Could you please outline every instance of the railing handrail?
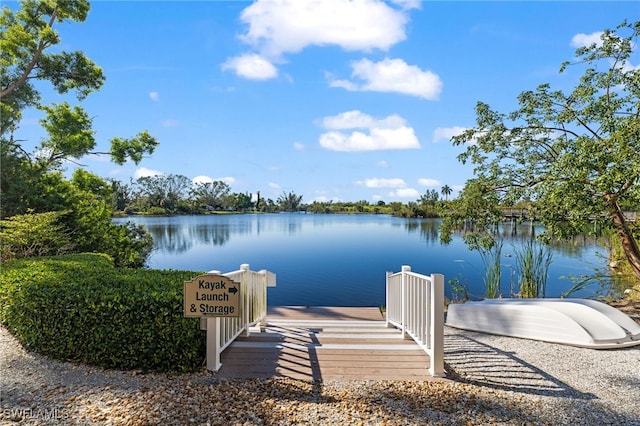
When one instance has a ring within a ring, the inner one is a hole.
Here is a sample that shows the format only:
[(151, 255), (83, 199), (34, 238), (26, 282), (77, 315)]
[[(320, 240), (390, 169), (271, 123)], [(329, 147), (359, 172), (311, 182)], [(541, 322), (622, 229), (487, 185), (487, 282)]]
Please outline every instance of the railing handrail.
[(387, 273), (386, 288), (386, 316), (387, 326), (393, 326), (401, 329), (403, 337), (409, 336), (430, 356), (429, 372), (433, 377), (444, 377), (444, 276), (440, 274), (432, 274), (428, 276), (412, 272), (410, 266), (404, 265), (399, 273)]
[(207, 341), (207, 369), (217, 371), (221, 368), (220, 353), (232, 343), (239, 336), (244, 332), (245, 336), (249, 336), (251, 327), (266, 319), (267, 309), (267, 287), (275, 286), (275, 274), (266, 270), (256, 271), (251, 271), (248, 264), (242, 264), (239, 270), (229, 272), (222, 274), (218, 270), (209, 271), (209, 273), (221, 274), (239, 283), (240, 289), (240, 314), (236, 317), (206, 317)]

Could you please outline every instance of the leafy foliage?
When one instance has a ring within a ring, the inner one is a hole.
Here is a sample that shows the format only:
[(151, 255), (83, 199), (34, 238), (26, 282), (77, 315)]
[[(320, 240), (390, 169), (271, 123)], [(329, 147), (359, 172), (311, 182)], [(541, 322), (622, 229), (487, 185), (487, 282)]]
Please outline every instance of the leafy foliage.
[(65, 253), (71, 249), (73, 245), (70, 233), (60, 222), (60, 218), (67, 212), (45, 212), (47, 213), (18, 215), (5, 220), (0, 220), (0, 246), (1, 260), (5, 261), (10, 258), (40, 256)]
[(226, 183), (222, 181), (214, 181), (212, 182), (200, 183), (194, 184), (190, 191), (190, 195), (194, 201), (196, 203), (208, 209), (214, 210), (223, 208), (224, 200), (230, 193), (230, 186)]
[(104, 81), (103, 71), (80, 52), (69, 52), (47, 53), (50, 49), (60, 43), (59, 35), (53, 28), (54, 24), (66, 21), (85, 22), (89, 9), (89, 2), (84, 0), (69, 2), (61, 2), (30, 0), (21, 0), (21, 10), (14, 12), (5, 6), (0, 17), (0, 64), (1, 91), (0, 132), (4, 140), (5, 133), (15, 130), (22, 116), (22, 109), (40, 106), (41, 97), (32, 80), (48, 80), (60, 94), (74, 89), (80, 100), (101, 87)]
[(36, 259), (12, 260), (4, 264), (0, 276), (0, 320), (19, 340), (26, 348), (62, 360), (73, 360), (107, 368), (140, 369), (147, 371), (193, 371), (199, 368), (205, 355), (205, 335), (199, 328), (199, 320), (183, 316), (183, 283), (199, 273), (184, 271), (160, 271), (121, 269), (115, 268), (107, 255), (80, 254)]
[(131, 268), (139, 268), (143, 267), (153, 248), (153, 239), (150, 233), (141, 225), (137, 225), (131, 222), (120, 224), (109, 223), (106, 232), (102, 241), (98, 246), (98, 251), (105, 253), (112, 257), (116, 266)]
[(600, 42), (576, 50), (578, 61), (563, 64), (559, 72), (575, 67), (584, 67), (584, 74), (570, 93), (552, 89), (549, 84), (542, 84), (534, 91), (524, 91), (518, 96), (519, 108), (508, 114), (497, 112), (485, 103), (479, 102), (476, 107), (476, 126), (453, 138), (453, 144), (466, 147), (459, 160), (476, 164), (474, 179), (468, 181), (454, 210), (447, 215), (444, 235), (451, 232), (461, 219), (474, 219), (477, 232), (487, 231), (495, 221), (495, 209), (500, 206), (512, 206), (520, 202), (535, 203), (536, 217), (545, 225), (547, 238), (565, 238), (587, 230), (586, 225), (594, 222), (615, 227), (621, 239), (627, 258), (640, 279), (640, 250), (622, 214), (621, 205), (640, 205), (640, 102), (640, 71), (628, 62), (640, 32), (640, 21), (628, 25), (625, 21), (615, 31), (605, 30)]
[[(78, 251), (101, 251), (112, 255), (118, 265), (142, 266), (151, 247), (150, 237), (134, 227), (111, 224), (111, 189), (104, 180), (81, 169), (76, 170), (71, 181), (64, 178), (61, 168), (65, 161), (73, 162), (87, 154), (94, 153), (96, 142), (90, 116), (80, 105), (71, 105), (67, 102), (46, 104), (42, 94), (46, 88), (42, 83), (47, 81), (59, 95), (73, 92), (78, 102), (102, 87), (105, 79), (101, 69), (81, 52), (68, 52), (60, 49), (61, 41), (55, 27), (62, 23), (84, 22), (90, 9), (89, 1), (20, 0), (20, 10), (3, 7), (0, 22), (0, 147), (2, 166), (0, 170), (0, 218), (14, 218), (7, 222), (10, 241), (3, 245), (3, 257), (48, 254), (72, 247)], [(145, 154), (152, 154), (158, 142), (144, 130), (132, 139), (112, 139), (110, 154), (115, 162), (121, 164), (128, 159), (139, 162)], [(40, 123), (46, 135), (31, 154), (13, 137), (22, 117), (22, 111), (28, 108), (38, 109), (45, 114)], [(34, 228), (31, 240), (27, 240), (30, 226)], [(54, 238), (47, 238), (47, 233), (59, 237), (59, 245)]]
[[(64, 22), (85, 22), (91, 6), (87, 0), (69, 1), (20, 0), (21, 9), (14, 12), (5, 5), (0, 16), (0, 122), (0, 138), (3, 143), (15, 143), (11, 135), (18, 127), (24, 109), (31, 107), (40, 109), (46, 114), (41, 123), (48, 136), (42, 142), (36, 152), (48, 167), (58, 167), (64, 159), (81, 157), (93, 150), (96, 144), (93, 134), (92, 122), (87, 113), (79, 106), (71, 106), (67, 103), (45, 105), (35, 82), (47, 80), (60, 95), (74, 90), (77, 100), (83, 100), (91, 93), (100, 89), (105, 81), (102, 69), (79, 51), (73, 52), (55, 51), (61, 40), (54, 26)], [(128, 159), (138, 163), (146, 153), (153, 153), (158, 143), (148, 132), (144, 131), (131, 139), (113, 138), (110, 153), (116, 163), (122, 164)]]

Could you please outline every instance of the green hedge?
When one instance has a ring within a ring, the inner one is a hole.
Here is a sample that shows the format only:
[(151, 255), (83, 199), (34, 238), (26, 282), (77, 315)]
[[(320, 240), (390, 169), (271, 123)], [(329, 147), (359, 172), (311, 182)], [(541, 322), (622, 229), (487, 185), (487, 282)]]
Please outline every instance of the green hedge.
[(183, 318), (183, 283), (200, 273), (187, 271), (131, 269), (116, 269), (108, 256), (96, 254), (81, 254), (5, 261), (0, 272), (0, 320), (26, 348), (60, 360), (71, 360), (109, 368), (183, 372), (196, 370), (202, 363), (206, 354), (206, 335), (199, 328), (199, 319)]

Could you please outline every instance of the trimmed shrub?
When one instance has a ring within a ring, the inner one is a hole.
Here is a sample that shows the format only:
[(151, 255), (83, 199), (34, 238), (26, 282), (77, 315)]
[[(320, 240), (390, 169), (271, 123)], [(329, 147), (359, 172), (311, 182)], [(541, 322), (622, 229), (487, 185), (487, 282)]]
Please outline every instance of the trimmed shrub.
[(188, 271), (128, 269), (114, 267), (110, 257), (98, 254), (82, 254), (40, 258), (18, 259), (4, 263), (0, 276), (0, 320), (26, 348), (63, 361), (76, 361), (108, 368), (182, 372), (194, 371), (200, 367), (206, 354), (206, 335), (199, 328), (199, 319), (183, 317), (183, 283), (200, 273)]

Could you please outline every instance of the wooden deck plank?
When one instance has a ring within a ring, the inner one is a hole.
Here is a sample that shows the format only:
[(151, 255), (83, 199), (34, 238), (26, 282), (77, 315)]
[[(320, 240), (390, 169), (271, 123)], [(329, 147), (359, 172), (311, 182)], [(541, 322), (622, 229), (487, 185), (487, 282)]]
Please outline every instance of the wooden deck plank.
[(387, 328), (379, 308), (303, 307), (270, 307), (267, 316), (267, 326), (254, 328), (250, 336), (239, 338), (221, 354), (222, 369), (216, 375), (221, 378), (257, 378), (288, 377), (293, 379), (318, 381), (336, 379), (361, 380), (438, 380), (428, 374), (429, 356), (412, 340), (402, 338), (399, 329)]
[(363, 320), (368, 321), (385, 320), (379, 308), (373, 307), (319, 307), (297, 306), (287, 306), (285, 307), (269, 307), (267, 311), (267, 318), (275, 320), (290, 319), (295, 319), (310, 320), (308, 319), (320, 320), (324, 319), (331, 320), (350, 320), (354, 321)]

